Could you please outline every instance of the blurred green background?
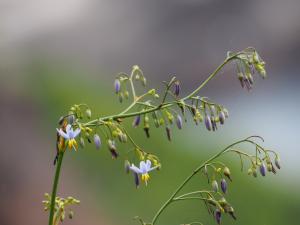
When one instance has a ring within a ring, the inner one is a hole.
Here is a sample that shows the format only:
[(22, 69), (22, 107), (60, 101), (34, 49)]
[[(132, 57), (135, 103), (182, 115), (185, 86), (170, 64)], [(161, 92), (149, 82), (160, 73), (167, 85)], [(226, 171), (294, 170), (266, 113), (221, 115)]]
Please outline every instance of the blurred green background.
[[(248, 46), (255, 46), (267, 64), (268, 79), (255, 78), (254, 90), (248, 93), (240, 88), (233, 65), (227, 66), (200, 94), (224, 105), (229, 109), (230, 117), (217, 132), (207, 132), (202, 125), (197, 127), (190, 121), (180, 131), (174, 128), (174, 140), (169, 144), (162, 129), (151, 128), (152, 139), (146, 138), (141, 128), (129, 130), (138, 143), (159, 156), (163, 165), (162, 170), (154, 173), (148, 186), (135, 189), (132, 176), (125, 175), (123, 168), (124, 153), (129, 145), (120, 146), (121, 157), (114, 161), (106, 150), (96, 151), (93, 145), (77, 152), (68, 152), (64, 160), (58, 195), (65, 196), (70, 195), (81, 200), (80, 206), (74, 207), (75, 215), (74, 220), (66, 220), (63, 224), (137, 224), (132, 218), (138, 214), (148, 222), (155, 212), (180, 182), (201, 162), (227, 145), (241, 138), (254, 134), (263, 136), (266, 140), (265, 145), (278, 151), (281, 156), (283, 168), (277, 175), (254, 179), (240, 172), (239, 161), (237, 157), (227, 157), (226, 161), (231, 165), (234, 181), (229, 184), (228, 200), (235, 208), (238, 218), (236, 222), (225, 216), (222, 224), (265, 225), (298, 224), (298, 213), (300, 209), (300, 198), (298, 191), (300, 187), (298, 139), (299, 109), (299, 72), (300, 2), (295, 0), (281, 1), (194, 0), (142, 1), (100, 1), (68, 0), (64, 1), (36, 0), (0, 0), (0, 121), (1, 125), (0, 176), (0, 225), (37, 224), (47, 224), (48, 214), (44, 212), (41, 202), (44, 192), (50, 192), (54, 172), (53, 159), (55, 155), (55, 130), (58, 118), (66, 113), (71, 105), (84, 102), (91, 106), (94, 116), (108, 115), (123, 110), (130, 102), (119, 103), (113, 91), (114, 76), (119, 72), (130, 72), (131, 65), (139, 64), (148, 80), (148, 88), (164, 89), (161, 82), (175, 75), (181, 80), (183, 94), (194, 88), (223, 61), (228, 50), (238, 51)], [(217, 224), (207, 213), (203, 204), (196, 201), (174, 204), (162, 215), (158, 223), (164, 225), (179, 224), (197, 220), (207, 224)], [(194, 190), (207, 187), (207, 181), (199, 175), (193, 181), (188, 189)]]

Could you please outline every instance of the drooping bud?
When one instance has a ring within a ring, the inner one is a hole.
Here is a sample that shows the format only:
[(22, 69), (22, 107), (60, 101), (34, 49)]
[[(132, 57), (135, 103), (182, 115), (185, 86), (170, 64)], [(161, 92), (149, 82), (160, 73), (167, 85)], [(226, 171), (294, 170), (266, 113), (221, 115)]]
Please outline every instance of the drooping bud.
[(223, 125), (225, 121), (225, 113), (222, 111), (220, 111), (219, 114), (219, 118), (220, 124), (222, 124)]
[(142, 77), (141, 81), (143, 86), (145, 87), (147, 82), (146, 78), (144, 77)]
[(247, 89), (249, 92), (252, 88), (252, 85), (248, 79), (246, 78), (244, 78), (244, 82)]
[(92, 118), (91, 117), (91, 110), (89, 109), (88, 108), (85, 112), (88, 119)]
[(178, 129), (182, 129), (182, 119), (180, 115), (178, 113), (176, 121), (176, 126), (177, 124)]
[(226, 194), (227, 190), (227, 183), (225, 179), (223, 179), (225, 178), (221, 179), (221, 188), (224, 194)]
[(235, 220), (237, 219), (234, 213), (234, 210), (232, 206), (229, 206), (227, 210), (228, 214)]
[(134, 180), (136, 187), (137, 188), (138, 188), (140, 183), (138, 174), (134, 172), (133, 174), (134, 176)]
[(141, 118), (139, 114), (138, 116), (136, 116), (134, 120), (132, 125), (133, 127), (137, 127), (140, 123)]
[(275, 159), (275, 164), (278, 169), (281, 169), (280, 159), (281, 158), (277, 157)]
[(150, 130), (149, 119), (148, 115), (145, 115), (144, 118), (144, 130), (147, 138), (148, 138), (150, 137), (149, 128)]
[(244, 81), (244, 77), (242, 73), (238, 73), (238, 78), (240, 82), (241, 87), (244, 88), (245, 84)]
[(114, 83), (114, 85), (115, 93), (118, 94), (119, 93), (121, 88), (121, 84), (119, 79), (116, 79)]
[(253, 175), (253, 169), (251, 168), (249, 168), (247, 172), (248, 175)]
[(227, 109), (225, 108), (224, 107), (222, 111), (224, 112), (225, 116), (225, 118), (228, 118), (229, 117), (229, 113)]
[(268, 172), (272, 172), (272, 165), (270, 161), (268, 164), (267, 162), (267, 170)]
[(264, 163), (263, 162), (260, 166), (260, 172), (262, 176), (266, 176), (266, 167)]
[(127, 90), (125, 91), (124, 92), (123, 98), (124, 96), (127, 100), (129, 97), (129, 93)]
[(205, 125), (207, 129), (207, 130), (211, 131), (212, 127), (212, 124), (211, 119), (209, 115), (206, 115), (205, 120)]
[(221, 215), (222, 215), (220, 210), (218, 209), (216, 209), (215, 214), (215, 218), (218, 224), (220, 225), (221, 221)]
[(109, 139), (108, 142), (108, 147), (111, 153), (113, 159), (116, 159), (118, 157), (118, 153), (116, 148), (115, 143), (114, 141)]
[(69, 219), (73, 219), (74, 215), (74, 213), (71, 209), (68, 214)]
[(212, 183), (212, 189), (214, 192), (218, 192), (218, 184), (216, 180), (213, 180)]
[(228, 167), (224, 167), (223, 174), (231, 181), (232, 181), (231, 176), (230, 169)]
[(122, 103), (124, 98), (123, 92), (122, 94), (121, 91), (118, 95), (119, 99), (119, 102)]
[(171, 141), (171, 130), (167, 125), (166, 130), (166, 132), (168, 140)]
[(216, 121), (214, 116), (211, 116), (211, 118), (212, 130), (215, 131), (217, 130), (217, 126)]
[(177, 98), (178, 97), (180, 93), (180, 82), (178, 81), (177, 80), (174, 84), (175, 87), (174, 94)]
[(276, 174), (277, 172), (275, 168), (271, 162), (271, 168), (272, 166), (271, 171), (273, 174)]
[(149, 129), (151, 128), (147, 127), (144, 127), (144, 130), (147, 138), (150, 138), (150, 134)]
[(251, 85), (255, 84), (254, 83), (254, 80), (252, 75), (250, 74), (252, 73), (247, 73), (247, 75), (246, 75), (248, 80)]
[(126, 173), (129, 174), (130, 170), (130, 162), (127, 160), (125, 160), (124, 164), (124, 168)]
[(85, 146), (84, 138), (82, 137), (80, 137), (80, 144), (81, 148), (84, 148)]
[(195, 105), (192, 105), (192, 107), (190, 109), (192, 113), (193, 116), (197, 116), (196, 115), (197, 110)]
[(69, 115), (68, 118), (68, 122), (69, 124), (73, 124), (75, 120), (75, 116), (72, 114), (73, 115)]
[(94, 141), (96, 148), (96, 149), (100, 149), (101, 145), (101, 140), (98, 134), (95, 134), (94, 137)]
[(257, 177), (257, 173), (256, 169), (253, 169), (253, 174), (252, 172), (253, 177), (257, 178), (255, 177)]

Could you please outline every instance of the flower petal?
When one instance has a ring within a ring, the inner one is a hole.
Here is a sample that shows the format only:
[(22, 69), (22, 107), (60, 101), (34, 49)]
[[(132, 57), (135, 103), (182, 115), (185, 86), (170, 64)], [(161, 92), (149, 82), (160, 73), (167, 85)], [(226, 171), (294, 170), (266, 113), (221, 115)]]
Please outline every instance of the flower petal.
[(71, 129), (71, 125), (69, 123), (66, 127), (66, 133), (68, 134), (69, 133)]
[(56, 129), (60, 136), (64, 137), (65, 139), (69, 139), (69, 136), (61, 129)]
[(74, 138), (76, 138), (81, 131), (80, 128), (77, 128), (74, 132)]
[(151, 162), (152, 161), (148, 160), (146, 162), (146, 168), (148, 172), (151, 168)]
[(147, 166), (145, 162), (143, 161), (141, 161), (140, 164), (140, 169), (142, 172), (143, 173), (147, 173)]
[(140, 169), (133, 164), (129, 167), (130, 169), (131, 170), (136, 173), (139, 174), (143, 173), (142, 172)]

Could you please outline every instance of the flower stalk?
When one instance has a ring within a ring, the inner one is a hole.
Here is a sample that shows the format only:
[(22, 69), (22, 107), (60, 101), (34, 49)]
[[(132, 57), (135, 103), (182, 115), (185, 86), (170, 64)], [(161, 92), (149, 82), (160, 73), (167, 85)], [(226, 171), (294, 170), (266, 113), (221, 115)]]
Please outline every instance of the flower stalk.
[(57, 193), (57, 191), (59, 180), (62, 163), (64, 155), (64, 153), (65, 152), (61, 151), (58, 156), (58, 158), (56, 166), (56, 171), (55, 173), (53, 185), (51, 197), (50, 210), (49, 217), (49, 221), (48, 225), (53, 225), (53, 221), (55, 205), (55, 201)]

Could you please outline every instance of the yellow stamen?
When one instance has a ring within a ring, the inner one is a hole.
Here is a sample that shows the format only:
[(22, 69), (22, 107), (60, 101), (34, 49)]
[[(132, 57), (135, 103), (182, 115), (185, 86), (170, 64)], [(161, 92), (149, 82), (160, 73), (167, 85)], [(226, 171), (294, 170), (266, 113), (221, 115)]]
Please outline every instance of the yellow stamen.
[(78, 147), (78, 145), (75, 139), (70, 139), (68, 142), (68, 146), (71, 151), (73, 147), (75, 150), (76, 151)]
[(68, 146), (71, 151), (72, 148), (72, 144), (73, 146), (72, 141), (73, 143), (72, 139), (68, 141)]
[(143, 181), (147, 184), (147, 183), (150, 178), (150, 176), (147, 172), (146, 174), (142, 174), (142, 178), (141, 176), (142, 180)]

